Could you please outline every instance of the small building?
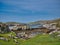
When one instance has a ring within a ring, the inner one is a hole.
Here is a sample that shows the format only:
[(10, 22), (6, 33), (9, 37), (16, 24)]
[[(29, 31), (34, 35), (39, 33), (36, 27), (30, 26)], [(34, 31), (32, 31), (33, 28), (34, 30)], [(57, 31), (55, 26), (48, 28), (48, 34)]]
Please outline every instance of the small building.
[(17, 24), (13, 25), (10, 25), (9, 28), (11, 30), (24, 30), (29, 29), (29, 26), (24, 24)]
[(56, 29), (57, 27), (57, 25), (56, 27), (57, 23), (51, 23), (50, 25), (50, 29)]
[(50, 27), (50, 24), (43, 24), (43, 27), (48, 28)]
[(44, 24), (43, 27), (46, 27), (48, 29), (56, 29), (56, 23), (52, 23), (50, 24)]

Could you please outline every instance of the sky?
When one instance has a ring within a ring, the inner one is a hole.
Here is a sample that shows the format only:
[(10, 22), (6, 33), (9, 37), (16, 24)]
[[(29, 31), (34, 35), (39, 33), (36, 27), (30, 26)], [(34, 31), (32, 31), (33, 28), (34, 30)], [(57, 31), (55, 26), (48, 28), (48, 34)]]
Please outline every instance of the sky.
[(50, 20), (60, 18), (60, 0), (0, 0), (0, 22), (23, 22), (24, 23), (37, 21), (42, 20)]

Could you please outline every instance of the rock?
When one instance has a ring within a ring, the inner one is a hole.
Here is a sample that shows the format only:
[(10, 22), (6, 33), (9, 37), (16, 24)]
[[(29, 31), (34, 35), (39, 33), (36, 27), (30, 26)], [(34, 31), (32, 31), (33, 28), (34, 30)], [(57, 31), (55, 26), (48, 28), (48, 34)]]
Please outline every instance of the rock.
[(60, 35), (56, 35), (59, 37), (60, 37)]

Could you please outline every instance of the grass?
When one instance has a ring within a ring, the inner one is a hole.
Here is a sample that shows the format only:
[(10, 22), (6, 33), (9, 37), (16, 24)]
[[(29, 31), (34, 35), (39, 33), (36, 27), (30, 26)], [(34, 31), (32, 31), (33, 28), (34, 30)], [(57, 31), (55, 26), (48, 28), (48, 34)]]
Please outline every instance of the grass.
[[(17, 39), (19, 43), (20, 44), (16, 44), (13, 40), (14, 39), (10, 39), (9, 43), (8, 41), (6, 41), (0, 40), (0, 45), (60, 45), (60, 40), (59, 42), (58, 38), (54, 38), (47, 34), (45, 35), (37, 35), (37, 36), (27, 40), (21, 39)], [(2, 34), (3, 36), (7, 36), (7, 34)], [(1, 35), (1, 34), (0, 33), (0, 35)]]
[(52, 38), (48, 35), (39, 35), (33, 38), (28, 40), (21, 45), (60, 45), (59, 40), (54, 38)]

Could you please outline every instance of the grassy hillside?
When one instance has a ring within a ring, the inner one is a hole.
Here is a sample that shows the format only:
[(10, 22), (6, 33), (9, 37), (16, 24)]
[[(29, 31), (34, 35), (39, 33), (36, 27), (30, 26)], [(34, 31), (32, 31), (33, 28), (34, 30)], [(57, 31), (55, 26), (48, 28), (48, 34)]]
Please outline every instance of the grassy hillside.
[(53, 20), (56, 24), (57, 22), (57, 27), (60, 27), (60, 19), (55, 19), (57, 20)]
[(33, 38), (28, 40), (21, 45), (60, 45), (59, 40), (53, 38), (48, 35), (39, 35)]
[[(19, 43), (17, 45), (60, 45), (60, 40), (56, 38), (51, 37), (47, 34), (45, 35), (37, 35), (36, 37), (26, 40), (21, 39), (17, 39)], [(0, 41), (0, 45), (15, 45), (17, 44), (12, 40), (14, 39), (10, 39), (10, 41), (9, 42), (1, 40)]]

